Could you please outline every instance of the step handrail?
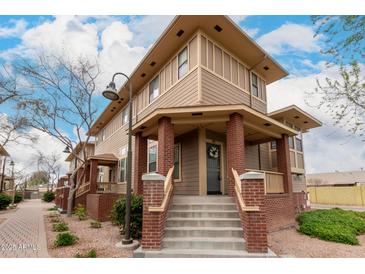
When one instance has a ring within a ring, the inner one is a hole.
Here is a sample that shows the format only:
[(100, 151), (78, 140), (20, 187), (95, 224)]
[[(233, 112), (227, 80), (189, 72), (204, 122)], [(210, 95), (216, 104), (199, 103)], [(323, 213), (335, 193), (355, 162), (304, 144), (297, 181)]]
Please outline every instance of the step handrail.
[(242, 193), (241, 180), (236, 170), (232, 168), (232, 172), (234, 179), (235, 185), (234, 190), (235, 188), (235, 193), (240, 207), (242, 211), (260, 211), (259, 207), (257, 206), (246, 206), (244, 200), (242, 196)]
[(168, 204), (170, 200), (173, 188), (173, 176), (174, 166), (172, 166), (169, 170), (165, 179), (164, 184), (164, 197), (161, 206), (157, 207), (152, 207), (151, 205), (148, 209), (149, 212), (165, 212), (167, 208)]
[(75, 198), (79, 197), (86, 193), (90, 191), (90, 182), (83, 184), (79, 186), (79, 187), (76, 191)]

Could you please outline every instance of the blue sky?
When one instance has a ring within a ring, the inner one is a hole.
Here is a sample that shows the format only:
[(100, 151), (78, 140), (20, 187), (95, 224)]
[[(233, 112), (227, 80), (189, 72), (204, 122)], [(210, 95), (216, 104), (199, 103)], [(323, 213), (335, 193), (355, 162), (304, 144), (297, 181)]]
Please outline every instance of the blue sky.
[[(342, 129), (333, 127), (330, 119), (324, 111), (309, 107), (305, 102), (306, 96), (305, 91), (312, 91), (315, 87), (315, 80), (336, 75), (336, 71), (325, 68), (324, 63), (327, 59), (319, 53), (323, 45), (323, 37), (313, 38), (314, 30), (311, 20), (309, 16), (231, 16), (234, 21), (266, 50), (291, 74), (287, 77), (268, 86), (268, 107), (270, 111), (289, 105), (295, 104), (311, 113), (323, 122), (323, 127), (313, 130), (305, 135), (304, 140), (306, 169), (310, 172), (315, 172), (339, 170), (354, 170), (364, 167), (365, 154), (364, 143), (356, 138), (352, 138)], [(114, 71), (120, 71), (131, 72), (146, 52), (149, 46), (154, 42), (174, 16), (57, 16), (0, 16), (0, 63), (5, 63), (12, 60), (14, 54), (25, 53), (28, 48), (45, 48), (56, 52), (63, 47), (67, 47), (68, 53), (75, 56), (81, 53), (96, 57), (105, 69), (105, 76), (102, 80), (101, 85), (106, 85)], [(19, 153), (19, 148), (8, 148), (18, 162), (23, 163), (29, 159), (34, 152), (30, 151)], [(48, 142), (51, 148), (62, 150), (62, 145), (46, 136), (42, 136), (42, 142)], [(107, 102), (100, 96), (95, 99), (100, 113)], [(11, 106), (2, 105), (0, 113), (12, 113)], [(45, 149), (43, 145), (33, 149)], [(22, 150), (30, 150), (25, 145)], [(51, 152), (48, 147), (45, 152)]]

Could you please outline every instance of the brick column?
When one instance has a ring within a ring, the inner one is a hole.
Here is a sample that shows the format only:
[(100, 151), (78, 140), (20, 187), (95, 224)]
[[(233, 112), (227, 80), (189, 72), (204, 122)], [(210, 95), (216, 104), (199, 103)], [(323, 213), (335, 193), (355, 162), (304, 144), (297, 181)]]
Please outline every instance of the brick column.
[(231, 171), (232, 168), (236, 170), (240, 174), (244, 172), (244, 155), (245, 151), (244, 142), (244, 137), (243, 116), (238, 113), (234, 113), (230, 115), (230, 120), (226, 123), (227, 131), (226, 135), (227, 149), (227, 156), (228, 178), (228, 196), (234, 196), (234, 184), (235, 184), (232, 172)]
[(61, 201), (61, 205), (60, 205), (62, 209), (62, 211), (67, 211), (68, 198), (69, 194), (69, 188), (70, 190), (69, 186), (65, 186), (62, 190), (62, 195), (63, 197)]
[(158, 159), (157, 163), (158, 167), (158, 173), (166, 176), (169, 169), (173, 166), (174, 162), (174, 130), (173, 125), (171, 122), (171, 118), (167, 117), (161, 117), (158, 122)]
[(260, 211), (245, 211), (241, 212), (243, 223), (244, 237), (246, 241), (246, 248), (248, 252), (257, 253), (268, 253), (267, 226), (267, 221), (265, 205), (265, 197), (264, 174), (256, 172), (247, 172), (240, 176), (241, 181), (242, 195), (244, 201), (246, 206), (258, 206)]
[(90, 194), (95, 194), (97, 191), (97, 185), (98, 167), (98, 160), (94, 159), (91, 159), (90, 162)]
[(164, 233), (165, 214), (160, 212), (151, 212), (148, 210), (151, 205), (156, 207), (161, 206), (164, 194), (164, 183), (165, 177), (159, 174), (155, 173), (150, 173), (142, 176), (143, 184), (143, 212), (142, 235), (142, 239), (141, 244), (143, 250), (160, 250), (161, 246), (162, 240)]
[(147, 172), (147, 139), (146, 137), (142, 137), (142, 133), (140, 132), (135, 135), (135, 152), (134, 150), (135, 155), (134, 160), (135, 158), (134, 167), (134, 193), (141, 195), (143, 194), (143, 188), (142, 175)]
[(277, 139), (276, 141), (277, 147), (276, 152), (277, 150), (277, 162), (278, 172), (280, 172), (284, 174), (284, 189), (286, 193), (292, 193), (292, 178), (290, 160), (290, 156), (288, 136), (289, 135), (283, 134), (281, 139)]

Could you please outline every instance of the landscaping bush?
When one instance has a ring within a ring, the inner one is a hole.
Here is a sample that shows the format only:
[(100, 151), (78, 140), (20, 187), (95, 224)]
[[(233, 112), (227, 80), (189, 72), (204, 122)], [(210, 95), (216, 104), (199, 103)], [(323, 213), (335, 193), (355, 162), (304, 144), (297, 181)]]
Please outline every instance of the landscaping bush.
[(62, 221), (59, 216), (50, 216), (49, 219), (51, 223), (58, 223)]
[[(132, 195), (131, 200), (131, 212), (130, 229), (131, 237), (135, 239), (140, 239), (142, 234), (142, 229), (143, 197), (138, 195)], [(125, 204), (126, 200), (124, 196), (123, 198), (117, 200), (113, 205), (111, 212), (110, 218), (112, 222), (117, 225), (121, 226), (121, 233), (124, 234), (125, 228), (125, 222), (124, 224), (125, 216)]]
[(58, 207), (56, 205), (52, 207), (47, 209), (49, 211), (57, 211), (58, 209)]
[(80, 221), (86, 219), (87, 214), (86, 209), (83, 205), (79, 204), (78, 204), (76, 208), (74, 210), (74, 214), (78, 217)]
[(0, 210), (3, 210), (7, 208), (11, 202), (12, 200), (12, 198), (8, 195), (4, 193), (0, 193)]
[(14, 197), (14, 203), (20, 203), (23, 199), (23, 195), (19, 192), (17, 192)]
[(66, 232), (58, 234), (56, 239), (54, 243), (54, 244), (56, 247), (63, 246), (67, 246), (75, 244), (76, 242), (79, 238), (76, 236), (68, 232)]
[(97, 256), (96, 250), (94, 249), (93, 249), (89, 251), (85, 254), (81, 254), (78, 252), (76, 253), (74, 257), (77, 258), (96, 258)]
[(91, 221), (90, 223), (90, 227), (94, 228), (98, 229), (96, 228), (101, 228), (101, 222), (100, 222), (96, 220), (95, 221)]
[(67, 231), (69, 229), (67, 224), (66, 223), (62, 221), (62, 222), (57, 223), (53, 224), (53, 231), (60, 232)]
[(48, 191), (44, 193), (43, 196), (42, 200), (46, 202), (52, 202), (55, 198), (55, 194), (53, 193), (54, 192)]
[(302, 233), (310, 236), (319, 238), (323, 240), (337, 242), (353, 245), (358, 245), (359, 242), (356, 236), (365, 233), (365, 214), (348, 210), (344, 210), (337, 208), (327, 210), (317, 210), (303, 213), (298, 216), (299, 230)]

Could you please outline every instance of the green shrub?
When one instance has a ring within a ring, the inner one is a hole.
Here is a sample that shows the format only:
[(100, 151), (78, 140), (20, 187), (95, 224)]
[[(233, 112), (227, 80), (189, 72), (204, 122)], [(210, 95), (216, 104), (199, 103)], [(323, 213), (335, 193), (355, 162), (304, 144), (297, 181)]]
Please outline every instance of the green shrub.
[(82, 220), (86, 219), (87, 214), (86, 209), (83, 205), (79, 204), (78, 204), (76, 208), (74, 210), (74, 214), (80, 219), (78, 220)]
[(43, 196), (42, 200), (46, 202), (52, 202), (55, 198), (55, 194), (53, 193), (54, 192), (48, 191), (44, 193)]
[(79, 238), (76, 236), (68, 232), (66, 232), (58, 234), (54, 243), (54, 244), (56, 247), (63, 246), (67, 246), (75, 244), (76, 242)]
[(62, 221), (62, 222), (57, 223), (53, 224), (53, 231), (60, 232), (67, 231), (69, 229), (67, 224), (66, 223)]
[(102, 225), (100, 224), (102, 223), (96, 220), (95, 221), (91, 221), (90, 223), (90, 227), (95, 228), (101, 228)]
[(56, 205), (52, 207), (47, 209), (49, 211), (57, 211), (58, 209), (58, 207)]
[(365, 223), (364, 214), (348, 210), (344, 210), (337, 208), (327, 210), (317, 210), (303, 213), (298, 216), (299, 230), (302, 233), (310, 236), (319, 238), (323, 240), (337, 242), (353, 245), (358, 245), (359, 242), (356, 236), (365, 233)]
[(89, 251), (85, 254), (81, 254), (78, 252), (76, 253), (74, 257), (77, 258), (96, 258), (97, 256), (96, 250), (94, 249), (93, 249)]
[(23, 195), (19, 192), (17, 192), (14, 197), (14, 203), (20, 203), (23, 199)]
[(11, 202), (12, 200), (12, 198), (8, 195), (4, 193), (0, 193), (0, 210), (3, 210), (7, 208)]
[(50, 222), (53, 223), (60, 223), (62, 221), (60, 217), (58, 216), (53, 216), (49, 218)]
[[(131, 237), (135, 239), (140, 239), (142, 234), (142, 227), (143, 205), (143, 196), (136, 195), (132, 195), (131, 200), (131, 212), (130, 229)], [(123, 198), (117, 200), (113, 205), (111, 212), (110, 218), (113, 224), (121, 226), (121, 233), (124, 234), (125, 228), (125, 204), (126, 200), (124, 196)]]

